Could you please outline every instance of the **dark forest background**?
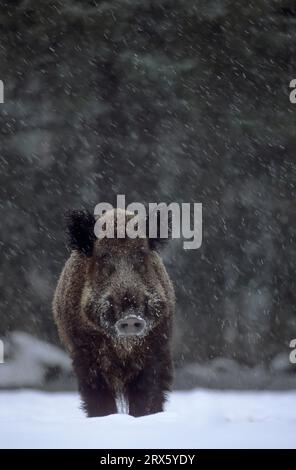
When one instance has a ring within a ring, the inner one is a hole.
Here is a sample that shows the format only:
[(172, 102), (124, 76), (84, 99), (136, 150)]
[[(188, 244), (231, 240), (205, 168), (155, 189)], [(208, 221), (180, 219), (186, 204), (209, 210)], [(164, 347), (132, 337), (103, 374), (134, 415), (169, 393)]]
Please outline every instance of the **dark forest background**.
[(12, 0), (0, 2), (0, 77), (5, 87), (5, 103), (0, 105), (1, 234), (0, 315), (0, 336), (15, 330), (23, 330), (45, 340), (59, 344), (51, 310), (51, 301), (58, 277), (68, 253), (64, 244), (63, 215), (66, 208), (92, 208), (101, 201), (115, 203), (117, 194), (126, 194), (128, 202), (201, 202), (203, 206), (203, 244), (199, 250), (184, 251), (181, 244), (174, 240), (163, 254), (177, 292), (177, 312), (174, 351), (177, 366), (222, 357), (250, 366), (268, 365), (281, 353), (289, 354), (289, 343), (296, 335), (295, 242), (296, 106), (289, 102), (289, 82), (295, 77), (296, 6), (294, 1), (168, 0), (111, 0), (107, 1), (57, 0)]

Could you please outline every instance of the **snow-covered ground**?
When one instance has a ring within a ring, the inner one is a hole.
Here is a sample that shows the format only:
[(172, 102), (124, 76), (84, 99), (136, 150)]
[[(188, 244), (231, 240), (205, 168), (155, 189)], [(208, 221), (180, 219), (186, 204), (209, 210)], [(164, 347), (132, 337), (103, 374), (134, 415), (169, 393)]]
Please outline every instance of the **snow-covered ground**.
[(10, 392), (0, 392), (0, 448), (233, 448), (296, 448), (296, 392), (283, 393), (241, 392), (224, 392), (201, 390), (189, 392), (174, 392), (171, 396), (164, 413), (138, 418), (125, 415), (112, 415), (107, 417), (86, 419), (79, 407), (79, 397), (74, 393), (46, 393), (25, 390)]

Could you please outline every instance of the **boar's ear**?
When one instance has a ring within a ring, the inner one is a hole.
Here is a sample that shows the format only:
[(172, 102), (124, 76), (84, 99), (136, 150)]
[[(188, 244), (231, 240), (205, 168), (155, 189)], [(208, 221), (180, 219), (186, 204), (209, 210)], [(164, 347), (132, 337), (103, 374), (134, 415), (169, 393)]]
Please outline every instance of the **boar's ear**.
[(67, 230), (68, 246), (73, 250), (77, 250), (81, 252), (87, 256), (91, 256), (95, 239), (94, 228), (95, 220), (92, 214), (86, 211), (73, 210), (66, 213)]
[[(167, 231), (168, 237), (162, 238), (161, 234), (163, 230), (166, 234), (166, 227), (163, 226), (163, 224), (166, 225), (166, 221), (161, 218), (158, 210), (156, 214), (156, 220), (154, 214), (152, 215), (149, 214), (146, 219), (146, 234), (149, 241), (149, 245), (152, 250), (159, 251), (166, 246), (167, 242), (172, 236), (172, 219), (171, 212), (168, 213), (168, 218), (167, 222), (168, 224)], [(149, 237), (149, 225), (151, 220), (156, 221), (157, 227), (156, 233), (156, 237)]]

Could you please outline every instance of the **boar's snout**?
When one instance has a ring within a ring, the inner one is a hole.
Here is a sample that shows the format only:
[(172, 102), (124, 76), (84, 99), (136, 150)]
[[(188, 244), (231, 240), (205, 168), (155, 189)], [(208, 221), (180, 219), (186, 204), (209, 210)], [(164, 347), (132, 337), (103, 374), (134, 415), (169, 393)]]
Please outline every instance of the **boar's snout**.
[(143, 334), (145, 330), (146, 326), (146, 321), (140, 317), (139, 317), (135, 315), (128, 315), (116, 322), (115, 326), (118, 336), (120, 337), (139, 336)]

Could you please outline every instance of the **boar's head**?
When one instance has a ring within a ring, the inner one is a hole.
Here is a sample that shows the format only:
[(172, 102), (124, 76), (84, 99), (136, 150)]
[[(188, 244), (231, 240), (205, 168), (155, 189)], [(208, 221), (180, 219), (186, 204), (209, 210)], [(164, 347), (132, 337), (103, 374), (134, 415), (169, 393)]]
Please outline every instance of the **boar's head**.
[[(72, 211), (68, 219), (68, 231), (71, 248), (80, 252), (84, 258), (87, 265), (81, 301), (81, 307), (89, 325), (111, 340), (116, 345), (125, 345), (129, 348), (134, 344), (138, 344), (166, 320), (167, 323), (171, 313), (173, 300), (173, 290), (161, 259), (157, 252), (165, 240), (158, 238), (108, 238), (98, 239), (94, 234), (95, 219), (91, 214), (79, 211)], [(102, 217), (109, 218), (112, 214), (116, 228), (118, 210), (106, 212)], [(126, 213), (126, 221), (130, 217), (131, 213)]]

